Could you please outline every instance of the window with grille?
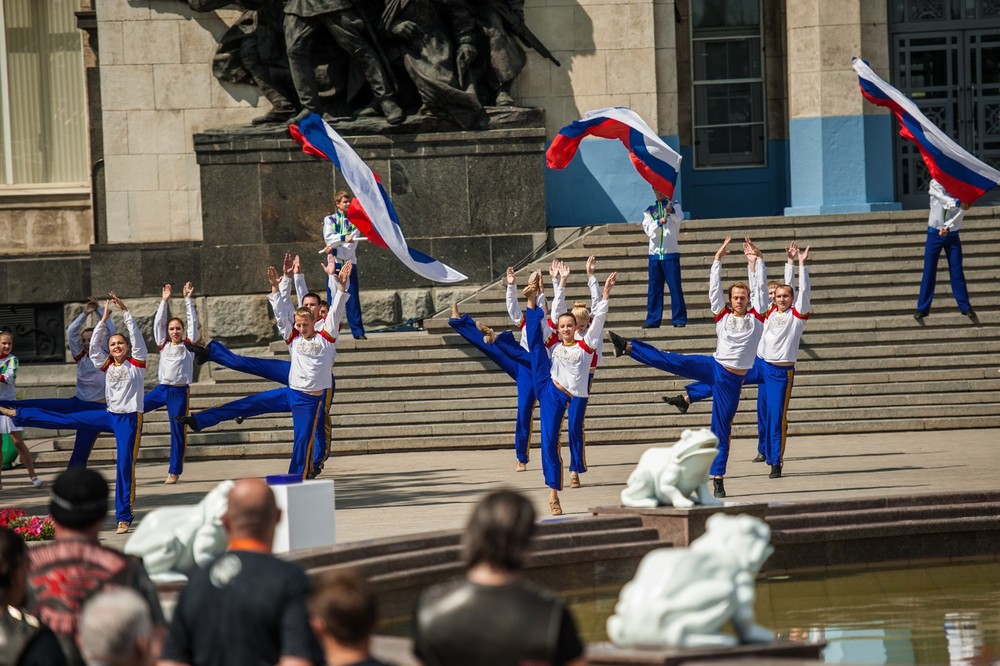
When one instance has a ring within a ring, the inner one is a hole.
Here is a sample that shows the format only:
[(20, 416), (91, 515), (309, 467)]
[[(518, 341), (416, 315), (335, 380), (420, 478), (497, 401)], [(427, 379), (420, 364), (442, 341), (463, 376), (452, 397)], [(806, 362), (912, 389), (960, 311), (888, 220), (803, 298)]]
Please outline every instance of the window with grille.
[(695, 168), (766, 166), (766, 104), (763, 41), (763, 25), (760, 0), (691, 0), (691, 52), (694, 156)]

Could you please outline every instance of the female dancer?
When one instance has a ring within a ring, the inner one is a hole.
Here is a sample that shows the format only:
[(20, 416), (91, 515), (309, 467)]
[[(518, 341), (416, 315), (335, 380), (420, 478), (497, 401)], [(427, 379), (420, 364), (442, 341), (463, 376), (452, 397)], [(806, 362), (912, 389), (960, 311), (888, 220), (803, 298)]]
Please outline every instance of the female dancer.
[(177, 416), (189, 414), (189, 397), (190, 385), (193, 380), (194, 354), (185, 347), (199, 337), (198, 320), (192, 297), (194, 288), (191, 282), (186, 282), (183, 288), (187, 321), (187, 335), (184, 321), (175, 317), (167, 320), (169, 299), (172, 293), (172, 285), (166, 283), (162, 290), (162, 299), (154, 319), (154, 336), (160, 352), (158, 371), (159, 384), (145, 396), (144, 412), (154, 411), (166, 405), (170, 424), (170, 457), (166, 484), (176, 484), (183, 471), (183, 463), (186, 450), (186, 426), (176, 421)]
[[(134, 467), (141, 436), (147, 349), (138, 326), (131, 313), (116, 293), (112, 291), (101, 319), (94, 329), (89, 352), (91, 362), (106, 374), (106, 411), (92, 410), (65, 414), (32, 407), (0, 408), (0, 414), (11, 417), (15, 425), (56, 429), (65, 428), (81, 428), (115, 433), (117, 449), (117, 469), (115, 490), (117, 533), (127, 533), (134, 517), (133, 506), (135, 491)], [(107, 352), (102, 347), (112, 302), (123, 314), (128, 337), (117, 332), (109, 337)]]

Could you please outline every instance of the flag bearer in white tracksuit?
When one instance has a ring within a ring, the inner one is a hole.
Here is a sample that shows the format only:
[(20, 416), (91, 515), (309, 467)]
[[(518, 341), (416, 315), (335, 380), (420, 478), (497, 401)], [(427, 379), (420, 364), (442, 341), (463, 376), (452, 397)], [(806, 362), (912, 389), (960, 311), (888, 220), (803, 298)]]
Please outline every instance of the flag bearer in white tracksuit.
[(281, 285), (288, 277), (279, 278), (277, 271), (271, 266), (267, 273), (273, 289), (268, 299), (275, 313), (278, 329), (288, 346), (291, 359), (288, 376), (288, 386), (260, 393), (177, 420), (187, 424), (197, 431), (237, 417), (248, 417), (268, 413), (291, 411), (293, 423), (293, 443), (288, 473), (308, 477), (312, 471), (314, 434), (324, 391), (332, 387), (332, 367), (336, 358), (336, 344), (343, 301), (351, 297), (346, 291), (352, 263), (346, 262), (338, 273), (331, 258), (324, 268), (328, 275), (336, 274), (338, 287), (331, 310), (321, 329), (317, 330), (314, 312), (304, 307), (293, 310), (286, 286)]
[(601, 301), (594, 310), (592, 324), (581, 341), (576, 339), (577, 321), (571, 313), (563, 313), (556, 323), (557, 332), (544, 340), (541, 327), (546, 316), (536, 305), (536, 290), (531, 283), (524, 293), (528, 300), (525, 314), (526, 326), (535, 391), (539, 401), (540, 410), (542, 463), (545, 482), (550, 489), (550, 510), (553, 515), (563, 514), (558, 494), (562, 487), (562, 463), (559, 448), (559, 430), (568, 405), (574, 397), (587, 397), (591, 363), (597, 346), (601, 343), (604, 325), (608, 311), (608, 300), (616, 281), (616, 273), (612, 273), (605, 283)]
[(654, 189), (656, 202), (645, 210), (642, 222), (643, 230), (649, 238), (648, 253), (648, 275), (647, 314), (643, 328), (659, 328), (662, 320), (664, 295), (663, 289), (665, 282), (670, 292), (672, 326), (681, 327), (686, 325), (687, 313), (682, 290), (678, 238), (684, 215), (678, 202), (671, 202), (668, 196)]
[(195, 287), (188, 281), (183, 288), (187, 325), (179, 318), (168, 318), (169, 310), (168, 303), (173, 288), (169, 283), (163, 287), (161, 302), (154, 318), (154, 337), (160, 353), (158, 369), (158, 385), (145, 396), (145, 413), (167, 406), (170, 426), (170, 452), (168, 474), (165, 483), (170, 484), (176, 483), (183, 471), (183, 464), (186, 451), (187, 426), (175, 420), (177, 416), (189, 415), (189, 395), (194, 369), (194, 354), (185, 347), (200, 336), (197, 315), (192, 297)]
[[(116, 458), (117, 466), (115, 492), (117, 533), (126, 533), (133, 519), (133, 505), (135, 493), (134, 465), (140, 443), (144, 404), (144, 384), (147, 350), (139, 328), (131, 313), (115, 292), (111, 292), (101, 320), (94, 329), (89, 352), (92, 363), (103, 371), (106, 377), (106, 411), (91, 410), (74, 413), (62, 413), (29, 407), (19, 407), (15, 410), (0, 408), (1, 413), (11, 416), (15, 424), (55, 429), (66, 428), (80, 428), (114, 433), (116, 441)], [(102, 346), (112, 303), (123, 313), (128, 338), (118, 332), (108, 337), (108, 351)]]
[(963, 267), (962, 247), (959, 233), (967, 206), (947, 192), (941, 184), (932, 178), (929, 189), (930, 211), (925, 246), (924, 264), (916, 311), (914, 316), (919, 322), (929, 314), (936, 286), (937, 267), (942, 249), (946, 253), (953, 296), (957, 303), (960, 313), (976, 322), (976, 315), (970, 302)]
[[(359, 273), (357, 267), (356, 252), (359, 241), (363, 239), (359, 231), (348, 218), (347, 214), (351, 201), (351, 195), (345, 191), (337, 191), (334, 199), (336, 209), (334, 213), (324, 218), (322, 232), (326, 244), (325, 251), (335, 256), (338, 269), (347, 261), (351, 261), (354, 267), (351, 274), (348, 290), (350, 297), (346, 303), (346, 318), (354, 339), (366, 340), (359, 295)], [(327, 301), (332, 302), (333, 296), (331, 287), (327, 286)]]
[(684, 377), (712, 384), (713, 402), (711, 429), (719, 440), (717, 456), (711, 468), (715, 497), (725, 497), (724, 478), (727, 464), (732, 420), (737, 410), (743, 379), (754, 363), (756, 349), (763, 331), (764, 316), (760, 313), (766, 298), (766, 271), (763, 260), (753, 253), (749, 239), (743, 245), (750, 267), (756, 272), (755, 289), (740, 281), (730, 286), (728, 306), (721, 285), (722, 258), (727, 254), (731, 238), (727, 237), (717, 252), (711, 268), (709, 294), (710, 304), (716, 320), (717, 348), (712, 356), (681, 354), (661, 351), (639, 340), (628, 341), (612, 332), (608, 332), (617, 356), (628, 354), (641, 363)]

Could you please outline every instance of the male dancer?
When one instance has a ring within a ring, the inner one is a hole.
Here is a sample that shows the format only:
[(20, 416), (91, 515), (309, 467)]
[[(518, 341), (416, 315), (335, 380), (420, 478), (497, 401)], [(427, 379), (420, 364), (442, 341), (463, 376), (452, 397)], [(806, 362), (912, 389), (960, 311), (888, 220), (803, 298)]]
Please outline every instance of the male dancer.
[(671, 373), (712, 384), (713, 406), (711, 429), (719, 440), (717, 456), (711, 468), (715, 497), (725, 497), (724, 478), (728, 456), (732, 420), (737, 408), (744, 375), (752, 367), (758, 342), (763, 331), (764, 318), (759, 311), (766, 295), (766, 271), (763, 260), (755, 255), (749, 238), (745, 239), (744, 248), (750, 267), (756, 274), (756, 290), (741, 281), (730, 286), (728, 306), (721, 287), (722, 258), (727, 255), (731, 237), (727, 237), (716, 253), (711, 269), (709, 295), (711, 308), (715, 315), (717, 338), (717, 348), (713, 356), (689, 355), (661, 351), (639, 340), (629, 341), (609, 330), (609, 336), (615, 349), (615, 357), (627, 354), (642, 363)]
[(203, 411), (195, 415), (176, 417), (178, 421), (186, 424), (196, 431), (239, 416), (245, 417), (288, 410), (292, 414), (294, 439), (288, 473), (308, 477), (313, 465), (312, 451), (314, 432), (324, 390), (332, 387), (332, 367), (336, 357), (336, 338), (341, 301), (350, 297), (346, 290), (351, 268), (350, 261), (337, 273), (332, 260), (323, 267), (327, 275), (336, 275), (338, 288), (332, 308), (333, 313), (317, 331), (314, 313), (304, 306), (293, 311), (286, 289), (282, 289), (277, 271), (271, 266), (267, 272), (272, 288), (269, 300), (275, 313), (279, 332), (288, 345), (291, 358), (287, 387), (271, 390)]

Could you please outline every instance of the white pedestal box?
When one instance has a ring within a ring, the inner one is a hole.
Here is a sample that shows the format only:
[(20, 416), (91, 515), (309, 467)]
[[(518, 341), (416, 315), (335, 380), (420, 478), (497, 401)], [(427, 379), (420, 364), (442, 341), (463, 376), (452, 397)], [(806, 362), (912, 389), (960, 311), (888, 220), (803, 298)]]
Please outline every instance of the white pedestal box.
[(273, 543), (273, 552), (278, 553), (305, 548), (335, 545), (335, 504), (334, 481), (330, 479), (314, 480), (284, 485), (270, 485), (282, 514), (277, 527)]

